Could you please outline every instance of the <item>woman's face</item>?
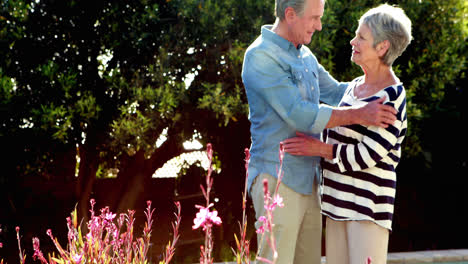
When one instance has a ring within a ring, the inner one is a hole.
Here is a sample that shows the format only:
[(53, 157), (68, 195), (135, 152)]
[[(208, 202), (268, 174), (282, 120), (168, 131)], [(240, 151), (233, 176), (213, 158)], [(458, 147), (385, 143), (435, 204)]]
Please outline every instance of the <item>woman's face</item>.
[(356, 36), (350, 41), (352, 48), (352, 53), (351, 60), (358, 65), (362, 66), (370, 63), (374, 63), (380, 60), (377, 49), (373, 47), (374, 38), (370, 29), (366, 24), (360, 24), (356, 32)]

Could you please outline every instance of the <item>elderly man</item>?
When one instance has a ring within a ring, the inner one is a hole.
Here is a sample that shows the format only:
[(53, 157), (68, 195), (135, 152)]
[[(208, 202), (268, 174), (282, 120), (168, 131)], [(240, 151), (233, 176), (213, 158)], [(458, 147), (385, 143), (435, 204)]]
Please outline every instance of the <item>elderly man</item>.
[[(250, 149), (251, 157), (248, 170), (249, 174), (248, 185), (249, 193), (252, 198), (257, 219), (265, 213), (263, 194), (263, 180), (268, 179), (271, 193), (277, 182), (278, 151), (280, 142), (296, 135), (296, 131), (316, 137), (326, 128), (351, 124), (374, 125), (385, 127), (394, 122), (396, 110), (391, 107), (382, 104), (384, 97), (359, 108), (336, 108), (347, 87), (347, 83), (339, 83), (319, 64), (316, 58), (305, 45), (310, 43), (313, 33), (322, 29), (321, 18), (324, 12), (324, 0), (276, 0), (275, 11), (277, 17), (274, 25), (266, 25), (261, 28), (261, 35), (250, 45), (245, 54), (242, 76), (249, 104), (252, 144)], [(260, 255), (265, 258), (276, 259), (276, 263), (320, 263), (321, 251), (321, 223), (319, 186), (320, 178), (320, 157), (294, 156), (286, 154), (283, 167), (284, 175), (278, 194), (283, 197), (285, 206), (275, 210), (273, 231), (276, 241), (277, 256), (273, 256), (270, 246), (266, 245), (266, 240), (259, 244)], [(256, 227), (262, 223), (257, 221)]]

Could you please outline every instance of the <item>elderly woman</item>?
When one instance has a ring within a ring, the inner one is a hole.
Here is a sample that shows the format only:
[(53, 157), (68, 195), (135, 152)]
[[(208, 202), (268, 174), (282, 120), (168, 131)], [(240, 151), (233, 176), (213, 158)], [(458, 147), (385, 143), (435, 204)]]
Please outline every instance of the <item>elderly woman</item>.
[(386, 263), (389, 232), (391, 228), (394, 206), (396, 179), (395, 169), (399, 162), (401, 154), (401, 144), (405, 136), (407, 127), (406, 112), (406, 97), (404, 87), (392, 70), (392, 65), (395, 59), (402, 54), (411, 40), (411, 22), (402, 9), (385, 4), (370, 10), (361, 17), (355, 37), (351, 40), (352, 52), (351, 60), (362, 68), (364, 75), (352, 81), (339, 106), (359, 106), (380, 98), (385, 98), (385, 104), (393, 106), (398, 112), (396, 122), (386, 128), (372, 126), (352, 125), (328, 129), (323, 136), (325, 143), (298, 132), (297, 137), (283, 141), (285, 151), (293, 155), (320, 156), (324, 158), (322, 162), (324, 180), (322, 204), (322, 214), (326, 216), (326, 246), (327, 264), (363, 263), (370, 256), (373, 264)]

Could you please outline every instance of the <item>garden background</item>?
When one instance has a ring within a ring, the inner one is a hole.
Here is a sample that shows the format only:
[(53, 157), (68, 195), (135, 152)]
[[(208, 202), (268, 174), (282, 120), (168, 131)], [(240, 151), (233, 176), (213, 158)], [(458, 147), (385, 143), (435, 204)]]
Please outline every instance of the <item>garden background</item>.
[[(32, 256), (32, 236), (38, 236), (44, 253), (55, 251), (45, 232), (50, 228), (65, 245), (67, 228), (65, 219), (76, 206), (80, 219), (89, 217), (89, 199), (96, 199), (96, 208), (107, 206), (115, 213), (137, 210), (136, 234), (140, 233), (145, 220), (143, 212), (147, 200), (152, 200), (155, 213), (150, 259), (155, 262), (160, 259), (165, 245), (171, 237), (170, 222), (174, 220), (175, 199), (182, 203), (181, 238), (174, 257), (174, 263), (197, 263), (203, 238), (201, 231), (191, 229), (196, 211), (195, 204), (203, 204), (200, 186), (206, 174), (201, 162), (183, 165), (176, 178), (153, 178), (154, 173), (171, 159), (199, 150), (184, 147), (184, 141), (200, 142), (203, 150), (207, 143), (212, 143), (214, 151), (214, 202), (223, 222), (222, 226), (214, 227), (215, 261), (232, 260), (231, 247), (235, 247), (234, 237), (242, 214), (242, 194), (244, 186), (244, 149), (250, 145), (247, 101), (241, 79), (241, 68), (245, 49), (258, 35), (262, 24), (273, 23), (274, 0), (134, 0), (68, 0), (0, 0), (0, 144), (2, 150), (0, 181), (0, 257), (8, 263), (18, 262), (15, 226), (20, 226), (22, 243), (27, 255)], [(467, 109), (468, 3), (463, 0), (407, 0), (387, 2), (402, 7), (413, 22), (413, 41), (403, 55), (395, 61), (394, 70), (407, 89), (409, 128), (398, 173), (395, 213), (389, 248), (390, 252), (435, 249), (468, 248), (468, 227), (466, 222), (468, 199)], [(309, 46), (321, 63), (336, 79), (348, 81), (362, 74), (361, 69), (350, 62), (351, 45), (358, 19), (366, 10), (383, 2), (368, 0), (327, 0), (322, 31), (315, 33)], [(249, 207), (249, 231), (254, 249), (253, 209)]]

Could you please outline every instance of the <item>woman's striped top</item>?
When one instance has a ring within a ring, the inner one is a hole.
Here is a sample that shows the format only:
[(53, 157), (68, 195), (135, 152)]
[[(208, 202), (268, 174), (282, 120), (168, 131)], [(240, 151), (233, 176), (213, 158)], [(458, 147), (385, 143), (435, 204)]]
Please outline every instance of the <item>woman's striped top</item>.
[(324, 159), (322, 163), (324, 176), (322, 206), (322, 214), (336, 220), (370, 220), (383, 227), (391, 230), (393, 214), (396, 183), (396, 174), (395, 169), (401, 158), (401, 144), (407, 131), (406, 100), (405, 89), (401, 83), (390, 86), (367, 98), (355, 98), (354, 89), (361, 80), (362, 76), (352, 81), (339, 106), (360, 106), (381, 97), (386, 97), (385, 104), (393, 106), (398, 112), (396, 122), (387, 128), (373, 126), (351, 125), (329, 129), (324, 132), (324, 139), (328, 143), (333, 145), (333, 160)]

